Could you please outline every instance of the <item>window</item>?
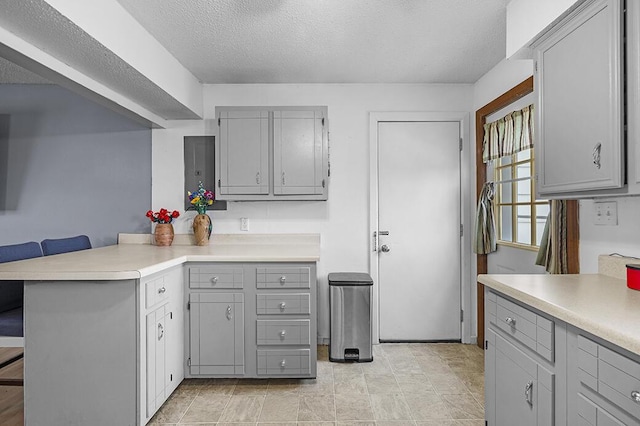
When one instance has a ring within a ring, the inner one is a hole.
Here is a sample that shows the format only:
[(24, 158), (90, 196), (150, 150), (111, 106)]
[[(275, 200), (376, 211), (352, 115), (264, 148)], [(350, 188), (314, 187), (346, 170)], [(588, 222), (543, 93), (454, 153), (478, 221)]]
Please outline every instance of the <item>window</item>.
[(503, 244), (538, 250), (549, 210), (548, 201), (535, 199), (535, 182), (531, 175), (534, 168), (534, 153), (532, 148), (499, 158), (494, 161), (494, 181), (496, 185), (494, 201), (498, 244)]

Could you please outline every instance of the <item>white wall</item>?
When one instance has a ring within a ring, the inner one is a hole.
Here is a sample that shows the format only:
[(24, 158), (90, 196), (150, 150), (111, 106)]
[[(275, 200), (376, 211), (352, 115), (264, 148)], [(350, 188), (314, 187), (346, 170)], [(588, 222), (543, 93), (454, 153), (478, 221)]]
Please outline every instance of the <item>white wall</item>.
[[(213, 222), (214, 233), (240, 233), (240, 217), (250, 218), (250, 233), (321, 233), (321, 258), (318, 264), (319, 292), (319, 336), (326, 339), (329, 335), (327, 274), (331, 272), (350, 271), (369, 272), (369, 111), (470, 111), (472, 106), (472, 85), (342, 85), (308, 85), (205, 85), (204, 134), (215, 134), (213, 120), (216, 106), (228, 106), (327, 105), (329, 115), (331, 172), (328, 202), (229, 202), (227, 212), (210, 212)], [(193, 124), (182, 129), (154, 130), (153, 135), (153, 201), (154, 207), (179, 208), (183, 204), (182, 173), (182, 136), (197, 131), (199, 126)], [(176, 232), (188, 233), (193, 214), (190, 212), (175, 223)]]

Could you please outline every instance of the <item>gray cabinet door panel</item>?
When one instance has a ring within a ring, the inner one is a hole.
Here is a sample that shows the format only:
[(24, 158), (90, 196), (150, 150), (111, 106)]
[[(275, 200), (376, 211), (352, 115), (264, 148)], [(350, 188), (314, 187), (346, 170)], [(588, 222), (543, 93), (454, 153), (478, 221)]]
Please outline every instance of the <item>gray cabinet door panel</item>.
[(190, 293), (189, 297), (190, 307), (190, 346), (191, 360), (190, 371), (191, 375), (206, 374), (244, 374), (244, 293)]

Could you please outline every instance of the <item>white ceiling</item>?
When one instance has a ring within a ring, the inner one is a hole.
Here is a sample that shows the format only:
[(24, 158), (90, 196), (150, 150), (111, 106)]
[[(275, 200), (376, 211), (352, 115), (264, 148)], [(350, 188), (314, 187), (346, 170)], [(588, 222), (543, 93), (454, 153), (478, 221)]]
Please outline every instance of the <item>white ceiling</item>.
[(506, 0), (194, 0), (186, 1), (164, 0), (118, 0), (120, 4), (172, 54), (203, 83), (474, 83), (505, 56)]

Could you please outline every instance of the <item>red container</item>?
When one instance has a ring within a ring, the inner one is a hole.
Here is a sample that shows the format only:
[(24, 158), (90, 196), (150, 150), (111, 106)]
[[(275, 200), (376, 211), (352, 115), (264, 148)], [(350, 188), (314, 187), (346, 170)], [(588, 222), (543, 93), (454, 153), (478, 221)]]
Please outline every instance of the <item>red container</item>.
[(626, 264), (627, 272), (627, 284), (628, 288), (636, 290), (640, 290), (640, 264)]

